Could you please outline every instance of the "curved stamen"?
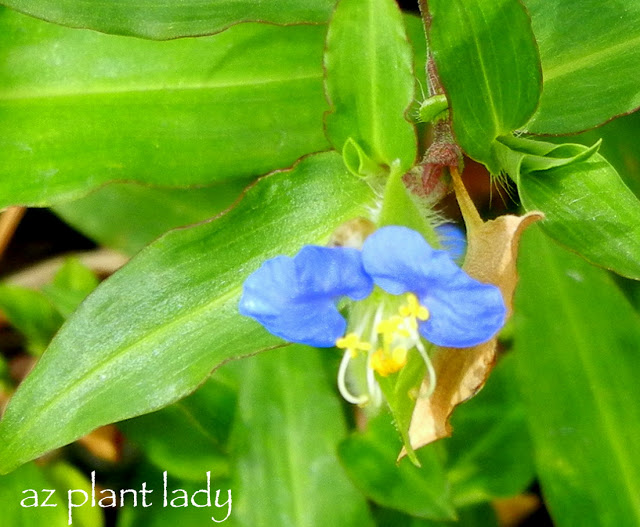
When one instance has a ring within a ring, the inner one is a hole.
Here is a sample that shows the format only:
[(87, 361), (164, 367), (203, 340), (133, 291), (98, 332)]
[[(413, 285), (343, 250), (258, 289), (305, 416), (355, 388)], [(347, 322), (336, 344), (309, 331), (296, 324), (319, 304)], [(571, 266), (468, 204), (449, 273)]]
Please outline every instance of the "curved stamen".
[(380, 388), (375, 377), (375, 372), (371, 365), (371, 360), (369, 356), (368, 361), (368, 365), (366, 374), (367, 376), (367, 384), (370, 396), (374, 405), (379, 406), (382, 401), (382, 393)]
[(353, 395), (346, 386), (346, 373), (352, 354), (350, 350), (346, 350), (341, 361), (338, 374), (338, 388), (340, 393), (345, 400), (350, 403), (360, 405), (367, 403), (369, 401), (369, 397), (363, 394), (359, 396)]
[(384, 309), (381, 304), (377, 309), (374, 316), (373, 323), (371, 327), (371, 332), (370, 341), (373, 345), (374, 351), (376, 347), (375, 344), (377, 341), (378, 327), (382, 320), (383, 310)]
[(415, 345), (424, 361), (427, 368), (427, 374), (429, 379), (428, 390), (427, 394), (421, 394), (420, 397), (424, 397), (426, 398), (430, 397), (435, 389), (436, 381), (436, 374), (431, 361), (425, 348), (421, 341), (420, 337), (417, 332), (413, 332), (413, 337), (415, 341)]
[(436, 388), (436, 372), (433, 368), (433, 364), (431, 364), (431, 360), (427, 351), (421, 341), (418, 333), (413, 333), (416, 340), (416, 347), (422, 359), (427, 367), (427, 374), (429, 377), (429, 389), (426, 394), (420, 394), (420, 397), (424, 397), (429, 398), (433, 392)]
[(375, 377), (375, 372), (372, 366), (372, 361), (373, 353), (375, 353), (378, 334), (378, 326), (382, 320), (384, 308), (384, 305), (379, 305), (374, 316), (373, 323), (371, 327), (371, 334), (370, 341), (373, 345), (371, 350), (368, 355), (367, 360), (367, 384), (370, 396), (375, 406), (379, 406), (382, 401), (382, 392)]

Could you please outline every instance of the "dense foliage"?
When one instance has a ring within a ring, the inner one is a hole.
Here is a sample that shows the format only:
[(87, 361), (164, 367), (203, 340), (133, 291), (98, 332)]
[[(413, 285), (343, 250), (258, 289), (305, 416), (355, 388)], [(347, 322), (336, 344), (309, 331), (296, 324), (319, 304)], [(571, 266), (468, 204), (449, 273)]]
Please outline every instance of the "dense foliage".
[[(238, 526), (507, 526), (544, 509), (558, 527), (640, 525), (640, 286), (640, 119), (640, 0), (422, 0), (420, 16), (402, 12), (394, 0), (156, 1), (3, 0), (0, 12), (0, 204), (5, 218), (19, 207), (46, 207), (97, 244), (126, 255), (125, 264), (106, 278), (72, 257), (49, 277), (26, 286), (10, 275), (0, 285), (2, 322), (22, 335), (22, 350), (0, 349), (0, 440), (0, 525), (5, 526), (196, 526), (215, 520)], [(117, 492), (146, 488), (153, 490), (148, 508)], [(460, 235), (441, 226), (455, 222), (466, 231), (466, 256), (460, 252)], [(36, 366), (26, 376), (16, 374), (15, 364), (29, 355)], [(203, 497), (208, 484), (213, 489), (211, 506), (195, 506)]]

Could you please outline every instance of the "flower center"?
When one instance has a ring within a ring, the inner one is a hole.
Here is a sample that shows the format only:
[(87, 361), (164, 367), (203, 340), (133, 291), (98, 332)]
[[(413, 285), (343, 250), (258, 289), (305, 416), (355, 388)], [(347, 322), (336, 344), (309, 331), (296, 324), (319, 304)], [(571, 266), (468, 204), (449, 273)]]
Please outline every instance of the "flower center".
[[(409, 293), (404, 296), (404, 302), (399, 304), (394, 297), (385, 296), (379, 304), (372, 318), (370, 308), (364, 312), (353, 313), (360, 322), (355, 330), (336, 340), (336, 346), (345, 351), (339, 374), (338, 385), (343, 397), (351, 403), (362, 404), (381, 398), (380, 390), (375, 379), (374, 372), (383, 377), (399, 372), (406, 365), (409, 351), (416, 348), (427, 365), (431, 377), (433, 378), (431, 364), (418, 332), (419, 321), (426, 321), (429, 317), (428, 309), (420, 304), (415, 294)], [(354, 396), (346, 387), (346, 374), (349, 361), (359, 356), (362, 352), (366, 352), (367, 378), (368, 395)], [(389, 298), (393, 299), (390, 303)]]

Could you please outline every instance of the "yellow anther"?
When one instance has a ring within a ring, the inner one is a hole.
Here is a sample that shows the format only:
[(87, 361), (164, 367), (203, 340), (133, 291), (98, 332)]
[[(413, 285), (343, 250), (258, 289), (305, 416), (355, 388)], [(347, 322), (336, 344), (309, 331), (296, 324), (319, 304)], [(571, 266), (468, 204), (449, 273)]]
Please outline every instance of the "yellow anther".
[(420, 304), (415, 294), (409, 293), (407, 296), (407, 304), (402, 305), (399, 309), (399, 313), (402, 317), (409, 318), (411, 321), (412, 329), (416, 329), (417, 325), (416, 319), (423, 321), (426, 321), (429, 317), (429, 312), (427, 308)]
[(397, 372), (403, 368), (407, 361), (407, 352), (406, 348), (400, 347), (396, 347), (390, 354), (385, 352), (383, 349), (378, 349), (371, 357), (371, 368), (380, 375), (384, 377)]
[(407, 349), (403, 347), (395, 347), (392, 353), (392, 360), (395, 366), (396, 365), (398, 370), (406, 365), (407, 359)]
[(376, 331), (383, 335), (385, 341), (390, 340), (395, 335), (406, 336), (410, 336), (406, 329), (401, 326), (404, 324), (404, 319), (397, 315), (382, 321), (377, 325)]
[(394, 316), (389, 319), (383, 320), (377, 325), (377, 332), (381, 334), (391, 334), (395, 332), (400, 324), (402, 323), (402, 319), (398, 316)]
[(386, 355), (382, 349), (378, 349), (371, 357), (371, 368), (375, 371), (380, 375), (385, 377), (391, 373), (387, 368), (388, 360)]
[(371, 344), (365, 341), (362, 341), (358, 335), (354, 333), (349, 333), (345, 336), (338, 339), (337, 338), (336, 345), (338, 348), (348, 350), (353, 356), (357, 355), (357, 351), (369, 351), (371, 348)]

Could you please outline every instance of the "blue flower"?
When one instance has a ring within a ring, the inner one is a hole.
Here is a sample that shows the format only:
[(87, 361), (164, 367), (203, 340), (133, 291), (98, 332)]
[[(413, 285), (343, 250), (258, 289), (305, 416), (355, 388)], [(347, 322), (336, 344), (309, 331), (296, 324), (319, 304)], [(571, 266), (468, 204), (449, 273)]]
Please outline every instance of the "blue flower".
[[(348, 361), (362, 352), (368, 353), (369, 393), (375, 392), (373, 371), (385, 377), (398, 371), (406, 364), (408, 351), (415, 348), (422, 356), (432, 376), (433, 372), (422, 338), (438, 346), (464, 348), (483, 343), (495, 335), (504, 324), (506, 311), (502, 296), (497, 287), (474, 280), (455, 264), (447, 251), (433, 249), (418, 232), (400, 226), (387, 226), (377, 230), (365, 240), (361, 251), (352, 248), (305, 246), (295, 257), (278, 256), (267, 261), (245, 281), (239, 307), (240, 313), (255, 319), (273, 334), (286, 340), (318, 347), (338, 347), (346, 350), (339, 377), (340, 390), (348, 401), (360, 403), (369, 398), (352, 396), (343, 383)], [(336, 302), (345, 296), (355, 301), (348, 305), (349, 323), (340, 313)]]

